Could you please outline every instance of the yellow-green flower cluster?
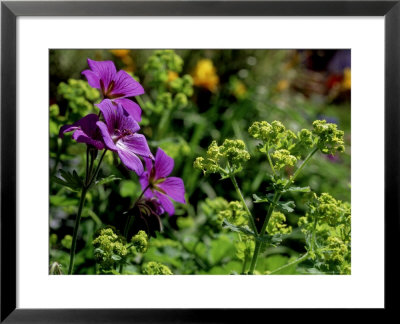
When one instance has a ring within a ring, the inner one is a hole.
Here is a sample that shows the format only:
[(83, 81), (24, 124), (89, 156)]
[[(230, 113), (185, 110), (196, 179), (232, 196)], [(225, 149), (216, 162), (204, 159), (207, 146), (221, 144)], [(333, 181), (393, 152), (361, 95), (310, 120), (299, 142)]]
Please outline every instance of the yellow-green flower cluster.
[(327, 193), (322, 193), (319, 197), (314, 193), (314, 201), (310, 205), (312, 212), (315, 216), (321, 222), (325, 222), (332, 226), (338, 225), (339, 219), (343, 215), (344, 210), (342, 206), (342, 202), (337, 200), (331, 196)]
[(247, 257), (252, 256), (255, 248), (255, 241), (251, 238), (247, 236), (243, 235), (241, 241), (239, 241), (235, 242), (236, 256), (238, 259), (243, 260), (247, 255)]
[(218, 146), (216, 141), (212, 142), (207, 151), (205, 158), (201, 157), (197, 158), (194, 163), (194, 167), (203, 171), (204, 174), (215, 173), (221, 171), (220, 169), (224, 169), (228, 173), (237, 171), (241, 169), (243, 163), (250, 159), (250, 155), (246, 149), (245, 143), (241, 140), (232, 140), (226, 139), (222, 145)]
[(229, 205), (228, 201), (221, 197), (217, 197), (213, 199), (206, 198), (204, 202), (201, 203), (201, 209), (207, 217), (207, 221), (211, 224), (210, 225), (217, 228), (221, 228), (223, 219), (220, 216), (220, 212), (225, 210), (227, 209)]
[(147, 251), (148, 247), (148, 237), (146, 233), (142, 230), (140, 230), (136, 235), (131, 238), (131, 242), (135, 248), (137, 252), (141, 253), (145, 253)]
[(317, 120), (313, 122), (313, 134), (318, 137), (317, 145), (321, 152), (325, 154), (334, 154), (337, 152), (344, 152), (344, 139), (343, 141), (344, 132), (337, 129), (337, 125), (332, 123), (328, 123), (324, 120)]
[(279, 135), (285, 132), (285, 127), (282, 123), (278, 121), (274, 121), (270, 124), (264, 120), (260, 122), (254, 122), (248, 131), (251, 136), (257, 139), (261, 140), (265, 143), (273, 144), (277, 144), (279, 140)]
[(271, 156), (274, 160), (274, 167), (279, 170), (286, 166), (293, 166), (296, 164), (297, 160), (296, 156), (291, 155), (289, 151), (285, 149), (281, 149), (273, 152)]
[(173, 274), (171, 270), (165, 265), (160, 263), (151, 261), (147, 263), (142, 266), (142, 273), (148, 275), (171, 275)]
[(222, 223), (223, 219), (227, 219), (228, 222), (237, 226), (240, 226), (244, 224), (247, 224), (247, 212), (243, 209), (243, 204), (238, 201), (231, 201), (225, 209), (220, 211), (218, 215), (221, 223)]
[(292, 227), (287, 225), (285, 222), (286, 222), (286, 218), (284, 214), (283, 213), (274, 211), (272, 214), (267, 226), (266, 230), (268, 234), (272, 235), (279, 234), (288, 234), (292, 232)]
[(301, 144), (306, 147), (311, 148), (314, 146), (314, 142), (312, 133), (310, 130), (306, 129), (302, 129), (298, 134), (298, 137)]
[(172, 50), (156, 50), (149, 58), (144, 67), (145, 71), (151, 74), (154, 79), (160, 82), (167, 82), (169, 78), (168, 71), (178, 72), (178, 73), (182, 71), (183, 62), (182, 58), (178, 55)]
[(98, 90), (89, 86), (89, 85), (86, 81), (82, 80), (69, 79), (67, 83), (61, 82), (58, 86), (58, 94), (68, 101), (69, 108), (74, 112), (78, 113), (82, 115), (87, 113), (93, 110), (93, 103), (100, 99), (100, 94)]
[(127, 247), (122, 236), (118, 235), (114, 232), (112, 228), (108, 227), (99, 231), (96, 239), (92, 243), (95, 249), (94, 253), (96, 260), (102, 269), (106, 270), (111, 269), (121, 260), (127, 255), (128, 251)]

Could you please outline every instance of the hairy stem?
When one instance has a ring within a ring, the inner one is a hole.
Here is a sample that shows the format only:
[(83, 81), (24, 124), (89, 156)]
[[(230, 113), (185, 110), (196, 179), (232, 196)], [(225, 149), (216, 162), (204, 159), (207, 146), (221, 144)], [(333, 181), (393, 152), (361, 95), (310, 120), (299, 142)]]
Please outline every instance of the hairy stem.
[(287, 264), (276, 269), (269, 273), (269, 275), (273, 274), (291, 266), (302, 262), (306, 260), (308, 257), (308, 253), (307, 251), (304, 255), (297, 259)]
[(250, 222), (251, 227), (255, 234), (258, 235), (258, 232), (252, 214), (249, 209), (245, 201), (241, 191), (237, 183), (235, 176), (232, 174), (231, 173), (230, 178), (241, 201), (248, 215)]
[(80, 201), (79, 205), (78, 212), (75, 222), (74, 230), (73, 233), (73, 237), (70, 252), (70, 260), (68, 272), (69, 275), (72, 274), (73, 270), (75, 254), (77, 238), (78, 231), (83, 207), (87, 191), (85, 187), (83, 187), (81, 193)]
[(269, 143), (266, 147), (266, 153), (270, 167), (273, 173), (273, 175), (277, 175), (276, 174), (271, 158), (269, 152)]

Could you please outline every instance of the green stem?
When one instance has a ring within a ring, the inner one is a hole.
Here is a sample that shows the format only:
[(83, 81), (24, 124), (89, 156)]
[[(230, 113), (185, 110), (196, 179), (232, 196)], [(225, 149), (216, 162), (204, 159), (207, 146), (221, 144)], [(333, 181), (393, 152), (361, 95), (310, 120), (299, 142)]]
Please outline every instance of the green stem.
[(248, 215), (252, 229), (257, 236), (258, 234), (258, 232), (252, 214), (249, 209), (245, 201), (241, 191), (233, 174), (230, 174), (230, 178), (234, 186), (236, 191), (239, 196), (242, 203)]
[(306, 252), (303, 256), (295, 260), (294, 261), (287, 264), (276, 269), (269, 273), (269, 275), (273, 274), (282, 270), (286, 268), (299, 263), (306, 260), (308, 257), (308, 252)]
[[(275, 204), (279, 201), (281, 195), (277, 193), (275, 193), (273, 200), (268, 209), (267, 215), (264, 221), (263, 226), (261, 230), (259, 235), (263, 235), (264, 233), (270, 218), (273, 212)], [(262, 246), (262, 242), (257, 240), (255, 245), (255, 249), (254, 252), (249, 271), (250, 274), (253, 274), (256, 266), (258, 257)]]
[(243, 265), (241, 274), (245, 274), (247, 264), (248, 260), (248, 255), (246, 252), (245, 255)]
[[(93, 183), (97, 177), (98, 173), (100, 169), (101, 164), (105, 155), (107, 151), (107, 149), (106, 148), (103, 152), (99, 161), (96, 169), (92, 177), (87, 185), (87, 188), (91, 188), (90, 187)], [(89, 173), (90, 172), (91, 172), (93, 165), (92, 163)]]
[(292, 184), (300, 173), (301, 171), (304, 167), (309, 161), (312, 157), (318, 150), (318, 147), (315, 147), (308, 155), (300, 166), (293, 175), (290, 180), (286, 185), (284, 188), (285, 189), (291, 185), (289, 184)]
[(70, 260), (68, 274), (72, 274), (73, 270), (75, 254), (77, 238), (77, 235), (79, 227), (81, 216), (82, 211), (87, 191), (88, 190), (84, 187), (83, 186), (81, 193), (80, 201), (79, 205), (78, 212), (74, 227), (72, 243), (70, 251)]
[(276, 174), (271, 158), (269, 152), (269, 143), (266, 147), (266, 152), (268, 160), (274, 176), (276, 175)]

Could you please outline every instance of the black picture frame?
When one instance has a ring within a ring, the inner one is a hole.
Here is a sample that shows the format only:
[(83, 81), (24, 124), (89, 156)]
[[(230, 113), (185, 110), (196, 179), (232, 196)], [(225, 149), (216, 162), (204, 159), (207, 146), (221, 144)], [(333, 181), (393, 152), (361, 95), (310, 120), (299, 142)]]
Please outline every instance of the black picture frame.
[[(400, 138), (399, 134), (400, 106), (400, 1), (260, 1), (114, 1), (94, 2), (76, 1), (65, 2), (55, 1), (5, 1), (1, 3), (1, 134), (1, 302), (1, 322), (8, 323), (147, 323), (151, 322), (176, 323), (203, 323), (238, 322), (243, 315), (266, 320), (266, 309), (132, 309), (16, 309), (16, 209), (16, 165), (17, 161), (16, 152), (17, 135), (16, 114), (16, 42), (17, 38), (16, 19), (20, 16), (384, 16), (385, 24), (385, 190), (385, 310), (393, 310), (397, 307), (396, 291), (399, 286), (398, 274), (391, 264), (398, 254), (397, 242), (400, 232), (399, 170)], [(295, 315), (284, 314), (286, 320)]]

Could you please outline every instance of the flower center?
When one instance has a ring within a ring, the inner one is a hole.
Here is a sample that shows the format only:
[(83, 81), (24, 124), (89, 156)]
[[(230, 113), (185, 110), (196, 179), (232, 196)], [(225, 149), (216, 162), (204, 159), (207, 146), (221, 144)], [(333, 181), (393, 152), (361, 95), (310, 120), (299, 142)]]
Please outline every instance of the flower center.
[(127, 129), (119, 130), (121, 129), (114, 129), (114, 134), (112, 138), (114, 142), (115, 143), (122, 138), (131, 135), (133, 135), (133, 132), (131, 130)]

